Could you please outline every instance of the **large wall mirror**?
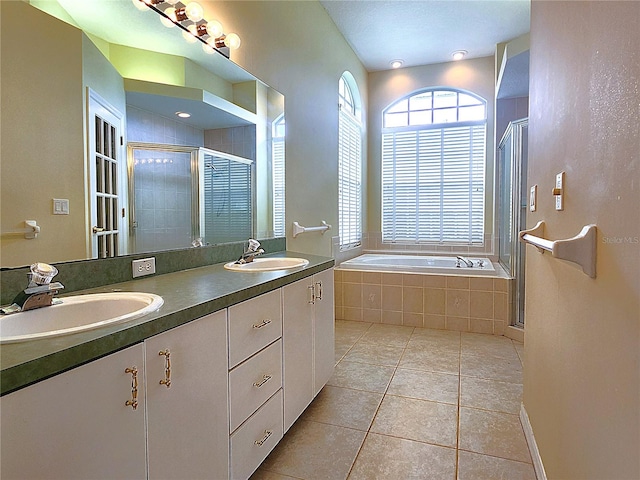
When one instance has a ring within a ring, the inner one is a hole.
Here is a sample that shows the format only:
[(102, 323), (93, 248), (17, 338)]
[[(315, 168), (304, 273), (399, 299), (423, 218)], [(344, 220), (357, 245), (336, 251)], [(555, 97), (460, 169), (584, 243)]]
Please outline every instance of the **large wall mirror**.
[[(1, 226), (0, 267), (24, 266), (36, 261), (59, 262), (183, 248), (281, 235), (277, 221), (282, 187), (277, 184), (285, 158), (281, 132), (284, 121), (284, 97), (218, 52), (208, 54), (197, 44), (187, 43), (178, 28), (164, 28), (155, 12), (138, 10), (130, 0), (18, 0), (0, 2), (1, 36)], [(36, 238), (27, 239), (25, 221), (35, 221), (40, 230)]]

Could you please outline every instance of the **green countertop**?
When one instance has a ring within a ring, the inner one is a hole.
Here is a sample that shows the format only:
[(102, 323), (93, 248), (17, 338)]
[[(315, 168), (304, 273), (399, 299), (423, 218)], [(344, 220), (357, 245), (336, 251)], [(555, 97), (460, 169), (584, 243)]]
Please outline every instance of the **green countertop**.
[(132, 321), (71, 335), (4, 345), (0, 348), (0, 395), (5, 394), (141, 342), (152, 336), (206, 315), (283, 286), (332, 267), (334, 259), (292, 252), (281, 252), (267, 257), (302, 257), (309, 260), (309, 265), (295, 269), (255, 273), (235, 272), (224, 269), (223, 263), (161, 275), (152, 276), (73, 293), (73, 295), (92, 293), (120, 291), (138, 291), (160, 295), (164, 300), (163, 306), (157, 311)]

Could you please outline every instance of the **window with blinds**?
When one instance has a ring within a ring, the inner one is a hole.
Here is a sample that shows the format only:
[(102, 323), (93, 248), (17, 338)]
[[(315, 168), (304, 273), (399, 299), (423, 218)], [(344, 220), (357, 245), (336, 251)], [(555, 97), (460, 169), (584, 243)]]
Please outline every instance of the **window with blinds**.
[(382, 137), (382, 242), (483, 245), (484, 240), (484, 192), (486, 145), (486, 101), (472, 94), (452, 89), (442, 90), (424, 90), (407, 98), (400, 99), (385, 110)]
[(278, 237), (282, 237), (286, 235), (285, 216), (285, 120), (283, 114), (273, 122), (272, 133), (272, 163), (273, 213), (273, 226), (274, 236)]
[(235, 241), (252, 236), (252, 165), (250, 161), (234, 160), (209, 155), (205, 155), (204, 170), (203, 174), (204, 180), (205, 242), (215, 244)]
[(362, 130), (360, 122), (357, 117), (357, 111), (352, 90), (343, 76), (340, 80), (339, 91), (338, 169), (339, 193), (339, 217), (340, 249), (345, 250), (360, 245), (362, 240), (362, 188), (361, 184), (362, 152)]

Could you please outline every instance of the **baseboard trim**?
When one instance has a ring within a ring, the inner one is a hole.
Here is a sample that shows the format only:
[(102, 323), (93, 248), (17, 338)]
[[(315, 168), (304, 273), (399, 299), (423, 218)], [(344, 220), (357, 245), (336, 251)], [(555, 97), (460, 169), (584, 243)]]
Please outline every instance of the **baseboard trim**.
[(520, 419), (523, 429), (533, 464), (537, 480), (547, 480), (547, 477), (534, 435), (524, 404), (521, 404), (520, 415)]

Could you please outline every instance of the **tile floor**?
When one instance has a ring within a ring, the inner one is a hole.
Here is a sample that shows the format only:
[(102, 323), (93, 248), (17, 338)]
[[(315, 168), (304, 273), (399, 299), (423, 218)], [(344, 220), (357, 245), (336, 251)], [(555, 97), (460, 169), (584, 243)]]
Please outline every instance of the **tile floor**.
[(251, 480), (408, 479), (477, 479), (536, 480), (519, 418), (522, 389), (522, 363), (523, 345), (501, 336), (497, 336), (337, 320), (336, 325), (336, 368), (332, 378), (253, 476)]

